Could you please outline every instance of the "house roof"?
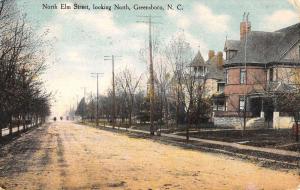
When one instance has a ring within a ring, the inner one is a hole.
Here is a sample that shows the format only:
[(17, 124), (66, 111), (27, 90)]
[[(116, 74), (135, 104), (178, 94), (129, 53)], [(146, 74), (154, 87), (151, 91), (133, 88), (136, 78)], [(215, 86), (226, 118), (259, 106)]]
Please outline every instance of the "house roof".
[[(231, 59), (226, 61), (226, 64), (245, 63), (245, 54), (246, 56), (246, 63), (259, 63), (264, 64), (272, 62), (279, 62), (279, 61), (283, 62), (288, 60), (283, 60), (284, 55), (299, 41), (300, 37), (300, 23), (279, 30), (278, 31), (272, 32), (253, 31), (249, 32), (247, 38), (245, 38), (240, 41), (237, 54)], [(237, 41), (233, 42), (231, 40), (227, 40), (227, 45), (231, 47), (237, 45)], [(225, 42), (225, 48), (227, 47)]]
[(205, 66), (206, 64), (201, 54), (200, 50), (199, 50), (196, 55), (194, 59), (192, 61), (190, 66), (194, 67), (199, 66)]
[[(195, 57), (192, 61), (190, 65), (192, 67), (200, 67), (198, 66), (206, 67), (207, 69), (207, 74), (204, 76), (208, 79), (224, 80), (225, 79), (225, 75), (224, 70), (222, 67), (218, 67), (218, 56), (216, 55), (207, 61), (204, 61), (204, 60), (199, 50)], [(223, 58), (223, 62), (224, 64), (224, 60)]]
[(269, 89), (267, 90), (274, 92), (292, 92), (296, 90), (296, 89), (293, 85), (280, 82), (275, 82), (271, 83), (268, 87)]
[(268, 84), (266, 89), (260, 88), (255, 88), (248, 94), (265, 94), (266, 91), (270, 93), (270, 92), (275, 93), (281, 93), (292, 92), (296, 92), (294, 91), (298, 89), (294, 86), (296, 85), (289, 84), (282, 82), (278, 81), (274, 81), (269, 83)]
[(225, 80), (225, 76), (224, 69), (219, 67), (218, 66), (218, 58), (219, 57), (215, 56), (214, 57), (207, 61), (206, 62), (208, 72), (206, 77), (209, 79), (224, 80)]
[(224, 48), (224, 51), (229, 50), (238, 50), (240, 45), (240, 41), (238, 40), (226, 40)]

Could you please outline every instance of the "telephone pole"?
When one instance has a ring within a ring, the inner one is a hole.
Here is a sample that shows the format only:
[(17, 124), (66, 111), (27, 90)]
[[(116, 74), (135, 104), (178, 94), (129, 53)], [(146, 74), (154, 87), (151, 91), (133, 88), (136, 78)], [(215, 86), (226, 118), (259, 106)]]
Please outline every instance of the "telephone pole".
[(152, 25), (154, 24), (158, 24), (157, 22), (153, 22), (152, 19), (153, 16), (138, 16), (140, 17), (147, 18), (147, 20), (145, 21), (136, 21), (140, 23), (144, 23), (148, 24), (149, 28), (149, 59), (150, 67), (149, 65), (150, 79), (150, 117), (150, 135), (154, 135), (154, 79), (153, 62), (153, 53), (152, 36)]
[(113, 128), (115, 128), (116, 112), (116, 108), (115, 93), (115, 74), (114, 69), (115, 59), (122, 57), (120, 56), (110, 55), (112, 56), (104, 56), (105, 59), (103, 60), (111, 60), (112, 62), (112, 84), (113, 88), (112, 92), (113, 100), (112, 99), (113, 107), (112, 105), (113, 109), (112, 107), (113, 116), (112, 120)]
[[(245, 28), (246, 26), (245, 34), (245, 38), (244, 55), (244, 60), (245, 78), (245, 83), (244, 100), (244, 115), (242, 136), (244, 136), (245, 130), (246, 130), (247, 114), (247, 104), (248, 96), (247, 98), (248, 90), (248, 84), (247, 80), (248, 76), (247, 67), (247, 49), (249, 26), (249, 14), (251, 13), (247, 12), (249, 13), (244, 13), (244, 19), (247, 19), (242, 22), (245, 22)], [(245, 17), (246, 15), (246, 18)]]
[(97, 81), (97, 94), (96, 99), (97, 103), (96, 106), (97, 104), (96, 113), (96, 125), (98, 128), (99, 124), (99, 119), (98, 121), (99, 117), (99, 92), (98, 87), (99, 81), (98, 83), (99, 77), (99, 75), (101, 75), (104, 73), (91, 73), (92, 77), (96, 77)]

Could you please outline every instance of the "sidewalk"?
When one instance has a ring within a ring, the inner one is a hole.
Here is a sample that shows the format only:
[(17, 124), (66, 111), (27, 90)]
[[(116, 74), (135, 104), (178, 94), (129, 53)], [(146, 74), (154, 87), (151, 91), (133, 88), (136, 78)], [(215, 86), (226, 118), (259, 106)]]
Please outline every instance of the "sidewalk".
[[(3, 137), (9, 135), (9, 129), (8, 128), (4, 128), (3, 130), (2, 128), (2, 135)], [(16, 127), (13, 128), (13, 133), (16, 133), (18, 130), (18, 128)], [(20, 129), (23, 129), (21, 126)], [(1, 190), (1, 189), (0, 188), (0, 190)]]
[[(24, 133), (24, 130), (22, 125), (21, 127), (20, 125), (19, 130), (18, 132), (18, 127), (13, 127), (12, 130), (12, 136), (9, 136), (9, 128), (3, 128), (2, 131), (2, 137), (0, 137), (0, 144), (4, 142), (7, 142), (8, 139), (14, 138), (14, 137), (19, 135), (23, 133)], [(36, 126), (31, 126), (27, 125), (26, 130), (25, 132), (32, 129), (33, 128)]]
[[(270, 163), (281, 164), (281, 168), (283, 164), (285, 168), (299, 168), (300, 160), (300, 152), (289, 151), (271, 148), (267, 148), (259, 147), (244, 145), (236, 143), (232, 143), (220, 141), (210, 140), (190, 137), (190, 141), (187, 145), (195, 146), (198, 148), (210, 151), (217, 152), (240, 157), (247, 159), (268, 162), (266, 165), (270, 165)], [(173, 134), (166, 134), (162, 133), (160, 137), (164, 137), (179, 141), (181, 142), (186, 139), (186, 137)], [(149, 135), (149, 132), (141, 130), (128, 128), (127, 131), (130, 132)], [(115, 127), (115, 130), (119, 130), (126, 131), (126, 128), (121, 128)], [(106, 125), (106, 128), (112, 129), (112, 126)]]

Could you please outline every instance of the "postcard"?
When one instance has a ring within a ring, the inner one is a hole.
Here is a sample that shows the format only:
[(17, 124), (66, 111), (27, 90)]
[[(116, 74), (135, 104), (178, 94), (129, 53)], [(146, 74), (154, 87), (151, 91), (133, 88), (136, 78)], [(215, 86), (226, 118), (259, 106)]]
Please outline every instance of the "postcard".
[(31, 189), (59, 190), (103, 189), (150, 190), (162, 189), (257, 190), (300, 190), (300, 22), (300, 0), (168, 0), (164, 1), (154, 0), (0, 0), (0, 190)]

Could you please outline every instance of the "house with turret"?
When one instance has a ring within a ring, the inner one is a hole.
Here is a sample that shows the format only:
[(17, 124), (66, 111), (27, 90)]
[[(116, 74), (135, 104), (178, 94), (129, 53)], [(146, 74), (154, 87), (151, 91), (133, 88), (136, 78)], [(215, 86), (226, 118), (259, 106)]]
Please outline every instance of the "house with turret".
[(224, 110), (217, 111), (214, 115), (214, 123), (218, 126), (229, 126), (239, 128), (244, 126), (244, 120), (246, 127), (291, 127), (293, 120), (288, 114), (280, 112), (280, 108), (276, 107), (276, 103), (273, 95), (284, 91), (293, 88), (296, 79), (292, 74), (300, 71), (300, 23), (271, 32), (257, 31), (252, 31), (251, 23), (247, 14), (240, 24), (240, 39), (236, 40), (226, 39), (224, 49), (226, 59), (224, 63), (225, 80), (224, 92), (215, 98), (225, 101)]
[[(191, 67), (193, 68), (194, 73), (197, 77), (199, 80), (198, 82), (202, 83), (203, 89), (203, 98), (210, 99), (212, 100), (212, 109), (213, 113), (216, 111), (225, 111), (225, 99), (223, 98), (219, 98), (224, 92), (225, 81), (224, 64), (223, 52), (217, 52), (216, 54), (214, 50), (209, 50), (208, 55), (208, 59), (206, 62), (203, 58), (199, 50), (198, 52), (194, 58), (191, 63)], [(208, 116), (210, 121), (213, 119), (213, 114)]]
[(202, 82), (204, 87), (204, 91), (203, 95), (206, 97), (211, 97), (217, 93), (219, 91), (223, 91), (224, 87), (224, 72), (223, 67), (224, 61), (223, 56), (223, 52), (219, 52), (217, 53), (216, 54), (214, 50), (209, 50), (208, 56), (208, 60), (206, 62), (203, 58), (199, 50), (198, 52), (192, 61), (190, 65), (193, 69), (195, 75), (199, 78), (199, 82)]

